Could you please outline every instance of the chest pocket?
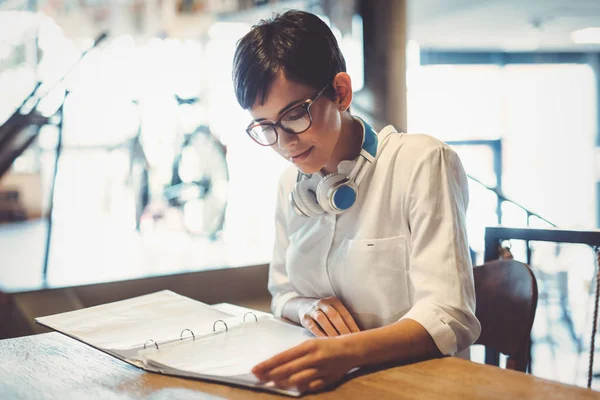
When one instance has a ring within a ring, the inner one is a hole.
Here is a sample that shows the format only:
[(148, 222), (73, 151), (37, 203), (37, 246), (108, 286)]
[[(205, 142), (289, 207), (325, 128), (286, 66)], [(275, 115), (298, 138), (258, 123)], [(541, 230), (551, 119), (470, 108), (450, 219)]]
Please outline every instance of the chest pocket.
[(407, 238), (403, 236), (381, 239), (346, 239), (346, 264), (344, 268), (345, 289), (343, 294), (344, 302), (355, 314), (370, 314), (383, 320), (405, 312), (410, 307), (407, 279), (407, 265), (408, 261), (407, 244)]

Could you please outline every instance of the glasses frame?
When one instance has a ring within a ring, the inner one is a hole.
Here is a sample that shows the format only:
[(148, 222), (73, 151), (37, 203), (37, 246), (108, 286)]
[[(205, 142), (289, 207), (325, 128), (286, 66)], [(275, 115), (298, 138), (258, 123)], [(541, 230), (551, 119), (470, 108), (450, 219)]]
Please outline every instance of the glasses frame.
[[(261, 121), (257, 123), (251, 122), (249, 126), (246, 128), (246, 132), (250, 137), (254, 141), (258, 144), (265, 147), (274, 145), (278, 140), (278, 127), (290, 134), (300, 134), (307, 131), (312, 126), (313, 120), (310, 112), (310, 108), (315, 101), (320, 97), (329, 86), (329, 83), (315, 95), (311, 98), (306, 99), (303, 103), (297, 105), (287, 110), (280, 116), (276, 122)], [(307, 128), (300, 132), (296, 132), (285, 128), (281, 123), (281, 120), (289, 113), (299, 108), (304, 108), (309, 117), (309, 124)], [(264, 144), (258, 141), (251, 133), (251, 130), (259, 126), (268, 126), (272, 128), (275, 133), (275, 139), (272, 143)]]

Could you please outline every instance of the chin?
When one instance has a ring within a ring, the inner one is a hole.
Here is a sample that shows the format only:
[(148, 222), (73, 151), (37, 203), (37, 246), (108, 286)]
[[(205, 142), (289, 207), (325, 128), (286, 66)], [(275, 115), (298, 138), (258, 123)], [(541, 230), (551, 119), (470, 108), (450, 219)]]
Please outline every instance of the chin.
[(296, 165), (297, 168), (304, 174), (308, 175), (313, 174), (321, 170), (322, 169), (322, 165), (321, 167), (313, 165)]

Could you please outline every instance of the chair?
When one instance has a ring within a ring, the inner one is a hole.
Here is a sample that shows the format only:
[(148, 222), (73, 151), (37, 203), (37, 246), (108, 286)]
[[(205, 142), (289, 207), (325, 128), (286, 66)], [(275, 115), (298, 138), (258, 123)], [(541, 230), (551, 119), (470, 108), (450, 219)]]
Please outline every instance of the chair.
[[(508, 356), (506, 368), (526, 372), (529, 360), (530, 346), (530, 336), (538, 299), (537, 281), (531, 270), (525, 264), (512, 260), (499, 260), (488, 262), (474, 268), (474, 278), (476, 298), (476, 315), (480, 322), (482, 328), (480, 336), (475, 343), (486, 346), (486, 364), (490, 359), (487, 355), (491, 352), (500, 352)], [(498, 365), (497, 361), (492, 358), (493, 363)]]

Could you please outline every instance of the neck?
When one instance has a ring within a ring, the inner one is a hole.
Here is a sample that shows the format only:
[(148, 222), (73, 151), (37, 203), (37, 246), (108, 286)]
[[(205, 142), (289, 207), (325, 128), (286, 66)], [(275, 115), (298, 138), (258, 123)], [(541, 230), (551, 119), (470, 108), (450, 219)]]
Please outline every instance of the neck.
[(353, 160), (359, 156), (362, 145), (363, 137), (363, 130), (361, 124), (351, 116), (347, 111), (342, 114), (342, 124), (340, 134), (336, 146), (333, 151), (331, 158), (323, 168), (321, 172), (325, 175), (337, 172), (337, 167), (340, 162), (344, 160)]

